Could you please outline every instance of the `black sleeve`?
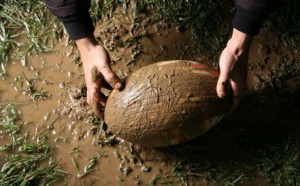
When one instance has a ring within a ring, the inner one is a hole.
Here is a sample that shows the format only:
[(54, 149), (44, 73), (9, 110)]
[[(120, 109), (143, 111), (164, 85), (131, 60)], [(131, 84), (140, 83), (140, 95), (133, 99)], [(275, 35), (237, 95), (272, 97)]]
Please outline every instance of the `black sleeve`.
[(94, 27), (90, 16), (88, 10), (89, 12), (90, 4), (90, 0), (45, 0), (46, 5), (53, 15), (57, 16), (58, 20), (62, 21), (70, 37), (70, 39), (75, 40), (85, 37), (93, 33), (94, 29)]
[(242, 32), (251, 35), (256, 35), (258, 34), (262, 24), (270, 12), (271, 12), (278, 6), (281, 1), (282, 0), (235, 0), (237, 10), (233, 21), (233, 27)]

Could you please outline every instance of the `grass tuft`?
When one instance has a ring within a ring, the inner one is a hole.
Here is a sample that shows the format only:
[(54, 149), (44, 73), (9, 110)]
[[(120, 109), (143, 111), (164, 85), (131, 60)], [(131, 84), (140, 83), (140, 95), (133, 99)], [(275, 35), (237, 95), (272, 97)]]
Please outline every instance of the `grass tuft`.
[[(0, 162), (4, 162), (0, 171), (0, 181), (1, 185), (50, 185), (56, 181), (61, 179), (62, 175), (66, 173), (63, 170), (59, 168), (59, 160), (57, 163), (52, 157), (54, 148), (46, 143), (47, 137), (43, 135), (38, 135), (33, 138), (38, 142), (29, 141), (30, 134), (26, 133), (22, 135), (22, 130), (20, 126), (19, 128), (18, 122), (21, 117), (20, 111), (12, 104), (5, 105), (1, 103), (0, 112), (1, 110), (0, 123), (0, 128), (2, 135), (2, 127), (6, 132), (4, 133), (9, 134), (11, 143), (7, 143), (0, 147), (0, 154), (6, 154), (4, 160), (0, 155)], [(48, 165), (44, 163), (48, 161)]]
[(0, 105), (0, 110), (2, 106), (3, 107), (4, 107), (1, 112), (0, 121), (0, 126), (4, 127), (6, 129), (6, 133), (10, 134), (14, 134), (18, 132), (19, 131), (19, 127), (15, 122), (20, 119), (20, 115), (21, 115), (20, 111), (12, 104), (7, 104), (9, 105)]
[(44, 1), (38, 0), (16, 1), (18, 0), (5, 0), (0, 2), (0, 31), (1, 29), (0, 38), (0, 78), (5, 79), (7, 75), (5, 67), (9, 61), (9, 60), (14, 59), (19, 60), (24, 59), (28, 55), (37, 54), (41, 52), (53, 52), (53, 42), (54, 42), (60, 39), (62, 31), (62, 26), (49, 12), (45, 5)]
[(6, 163), (2, 167), (0, 174), (0, 179), (1, 185), (49, 185), (54, 182), (61, 178), (59, 167), (58, 169), (59, 162), (54, 162), (51, 158), (47, 167), (40, 166), (40, 163), (46, 161), (44, 160), (49, 159), (49, 155), (45, 154), (38, 154), (30, 155), (26, 154), (24, 155), (16, 154), (6, 155)]

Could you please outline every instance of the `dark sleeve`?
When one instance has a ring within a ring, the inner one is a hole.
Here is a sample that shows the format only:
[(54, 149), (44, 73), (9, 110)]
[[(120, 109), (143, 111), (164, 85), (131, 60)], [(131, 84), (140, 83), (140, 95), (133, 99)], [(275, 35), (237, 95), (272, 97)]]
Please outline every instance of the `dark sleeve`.
[(45, 0), (46, 5), (53, 15), (57, 16), (58, 20), (63, 22), (64, 25), (70, 37), (70, 39), (75, 40), (85, 37), (93, 33), (94, 29), (94, 27), (91, 18), (89, 14), (90, 2), (90, 0)]
[(235, 0), (236, 6), (236, 13), (233, 22), (233, 27), (242, 32), (251, 35), (256, 35), (258, 34), (262, 24), (269, 14), (271, 12), (278, 6), (281, 1), (282, 0)]

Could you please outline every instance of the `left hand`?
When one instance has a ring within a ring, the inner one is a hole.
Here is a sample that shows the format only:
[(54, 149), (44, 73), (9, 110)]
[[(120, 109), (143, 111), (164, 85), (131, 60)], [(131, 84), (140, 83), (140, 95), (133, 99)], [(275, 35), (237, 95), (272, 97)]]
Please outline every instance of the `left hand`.
[(229, 95), (229, 91), (232, 91), (233, 95), (233, 103), (231, 111), (228, 113), (230, 114), (236, 109), (240, 102), (244, 94), (246, 87), (248, 64), (249, 49), (253, 39), (253, 36), (248, 35), (237, 30), (233, 28), (233, 33), (231, 38), (228, 42), (226, 47), (223, 51), (220, 57), (219, 63), (220, 69), (220, 75), (218, 80), (216, 89), (218, 97), (223, 98)]

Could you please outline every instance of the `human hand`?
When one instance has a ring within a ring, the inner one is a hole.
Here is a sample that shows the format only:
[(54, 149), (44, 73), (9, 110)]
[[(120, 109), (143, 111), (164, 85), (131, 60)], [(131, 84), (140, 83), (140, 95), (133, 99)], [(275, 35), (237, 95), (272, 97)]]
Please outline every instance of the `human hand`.
[(249, 49), (252, 41), (253, 40), (253, 36), (248, 35), (237, 30), (233, 28), (233, 33), (231, 38), (228, 42), (226, 48), (222, 52), (219, 62), (220, 70), (220, 75), (218, 80), (216, 89), (218, 97), (223, 98), (232, 94), (230, 94), (232, 91), (233, 101), (231, 111), (227, 114), (229, 115), (236, 109), (240, 102), (244, 94), (246, 87), (248, 64)]
[(122, 85), (120, 80), (112, 70), (110, 66), (110, 58), (108, 53), (104, 47), (98, 45), (93, 35), (86, 37), (75, 41), (80, 52), (83, 63), (84, 72), (87, 89), (87, 103), (91, 106), (95, 113), (99, 118), (103, 119), (103, 105), (106, 101), (106, 96), (101, 92), (101, 88), (120, 89)]

